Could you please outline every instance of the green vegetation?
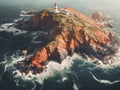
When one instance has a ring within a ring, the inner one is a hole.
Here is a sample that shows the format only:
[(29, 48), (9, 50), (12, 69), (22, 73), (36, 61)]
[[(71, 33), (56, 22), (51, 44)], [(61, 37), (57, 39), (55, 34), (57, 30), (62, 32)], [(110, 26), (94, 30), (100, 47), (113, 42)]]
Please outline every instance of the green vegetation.
[(51, 9), (45, 9), (41, 11), (41, 14), (43, 14), (47, 15), (52, 16), (53, 20), (53, 21), (58, 22), (57, 26), (54, 27), (55, 31), (54, 29), (54, 33), (55, 37), (61, 33), (62, 30), (65, 34), (66, 32), (65, 37), (70, 38), (72, 36), (73, 36), (79, 32), (76, 30), (77, 25), (78, 26), (83, 27), (82, 29), (82, 33), (85, 37), (86, 38), (89, 40), (91, 39), (95, 41), (101, 40), (100, 39), (99, 40), (94, 32), (98, 30), (104, 33), (103, 30), (100, 29), (97, 25), (93, 24), (93, 22), (86, 18), (83, 18), (78, 15), (72, 14), (67, 15), (62, 13), (57, 13), (51, 12)]

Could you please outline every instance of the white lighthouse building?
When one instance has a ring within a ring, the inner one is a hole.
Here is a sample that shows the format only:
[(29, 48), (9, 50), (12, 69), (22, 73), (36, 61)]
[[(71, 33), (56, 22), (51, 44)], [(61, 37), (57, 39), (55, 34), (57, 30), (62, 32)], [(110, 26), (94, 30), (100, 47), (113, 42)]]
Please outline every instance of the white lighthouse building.
[(54, 10), (55, 8), (54, 12), (58, 13), (59, 12), (57, 3), (55, 1), (54, 6)]

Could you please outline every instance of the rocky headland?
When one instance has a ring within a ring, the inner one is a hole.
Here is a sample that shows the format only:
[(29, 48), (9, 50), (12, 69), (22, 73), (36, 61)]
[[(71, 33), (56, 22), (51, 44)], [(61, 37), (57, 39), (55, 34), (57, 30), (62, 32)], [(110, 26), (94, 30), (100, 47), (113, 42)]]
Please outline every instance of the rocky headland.
[[(104, 64), (109, 64), (110, 62), (109, 63), (110, 58), (114, 57), (118, 51), (118, 48), (120, 44), (120, 40), (114, 32), (108, 30), (104, 30), (96, 21), (97, 19), (101, 21), (102, 20), (100, 16), (98, 15), (93, 15), (93, 17), (91, 18), (83, 14), (76, 11), (71, 8), (59, 8), (57, 13), (54, 9), (49, 8), (51, 9), (44, 9), (40, 11), (40, 12), (33, 16), (27, 21), (22, 22), (20, 23), (16, 26), (17, 28), (35, 32), (38, 31), (42, 31), (48, 33), (38, 38), (41, 40), (43, 40), (43, 43), (39, 50), (36, 51), (33, 56), (29, 57), (26, 58), (26, 59), (15, 64), (15, 67), (21, 71), (22, 72), (29, 73), (30, 69), (35, 74), (40, 73), (44, 70), (44, 66), (48, 64), (50, 60), (60, 63), (68, 56), (72, 56), (74, 52), (78, 54), (87, 60), (89, 57), (93, 63), (98, 64), (101, 62)], [(113, 62), (115, 61), (110, 61)]]

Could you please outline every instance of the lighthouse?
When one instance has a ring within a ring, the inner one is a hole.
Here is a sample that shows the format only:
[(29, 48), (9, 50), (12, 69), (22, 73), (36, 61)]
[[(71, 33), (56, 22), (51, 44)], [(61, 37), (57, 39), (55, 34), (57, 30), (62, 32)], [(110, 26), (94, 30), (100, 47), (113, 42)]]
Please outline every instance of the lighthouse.
[(54, 4), (54, 9), (56, 10), (54, 10), (57, 14), (59, 11), (58, 10), (58, 6), (56, 2)]

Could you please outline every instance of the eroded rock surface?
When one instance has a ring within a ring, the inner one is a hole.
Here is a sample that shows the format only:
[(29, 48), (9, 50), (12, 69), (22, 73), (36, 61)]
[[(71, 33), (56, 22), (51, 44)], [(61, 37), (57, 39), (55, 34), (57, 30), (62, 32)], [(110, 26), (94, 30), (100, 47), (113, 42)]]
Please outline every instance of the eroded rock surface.
[[(82, 57), (87, 59), (87, 57), (92, 58), (92, 60), (97, 59), (104, 63), (104, 62), (107, 63), (106, 59), (113, 57), (117, 52), (119, 44), (120, 46), (120, 41), (116, 34), (110, 31), (105, 30), (101, 29), (99, 25), (96, 21), (91, 18), (76, 11), (70, 8), (61, 8), (57, 14), (56, 12), (55, 14), (54, 9), (46, 9), (42, 10), (37, 14), (33, 16), (27, 21), (24, 22), (17, 26), (18, 28), (30, 31), (35, 31), (39, 30), (44, 31), (48, 33), (46, 36), (47, 38), (44, 37), (44, 41), (45, 41), (43, 46), (36, 52), (35, 51), (34, 55), (28, 58), (27, 58), (23, 61), (21, 61), (16, 64), (15, 63), (16, 68), (20, 70), (22, 72), (26, 72), (26, 74), (31, 70), (32, 70), (34, 74), (42, 72), (44, 69), (43, 67), (48, 64), (50, 60), (53, 60), (59, 63), (61, 63), (68, 55), (72, 56), (75, 52), (82, 56)], [(104, 20), (103, 18), (99, 17), (100, 21), (103, 19)], [(96, 61), (94, 63), (98, 64), (100, 63)], [(43, 37), (39, 37), (42, 38), (43, 38)]]

